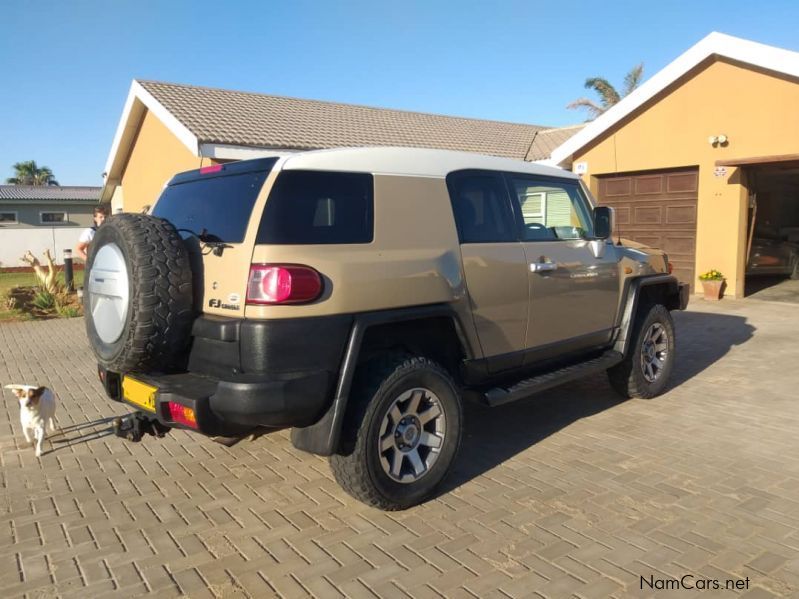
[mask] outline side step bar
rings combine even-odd
[[[525,379],[508,388],[497,387],[487,390],[482,394],[485,402],[492,407],[526,398],[536,393],[582,377],[591,374],[603,371],[623,361],[623,356],[620,352],[609,350],[597,358]]]

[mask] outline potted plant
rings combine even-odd
[[[724,276],[717,270],[713,269],[699,276],[703,286],[705,300],[717,301],[721,299],[724,285]]]

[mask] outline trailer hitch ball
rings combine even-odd
[[[141,412],[135,412],[124,416],[116,417],[112,424],[115,435],[133,442],[139,442],[147,434],[160,438],[164,437],[171,429]]]

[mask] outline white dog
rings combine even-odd
[[[35,440],[35,457],[40,457],[42,452],[42,445],[46,435],[46,425],[52,433],[55,429],[54,417],[56,408],[55,394],[49,388],[27,385],[5,385],[19,398],[20,408],[20,420],[26,442],[31,443],[31,432]]]

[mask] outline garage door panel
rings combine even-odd
[[[675,205],[667,206],[666,215],[666,224],[689,224],[694,230],[696,225],[697,211],[696,204],[691,205]]]
[[[617,234],[624,238],[653,247],[663,249],[668,255],[677,279],[690,283],[693,287],[695,272],[698,169],[684,169],[679,171],[638,173],[599,178],[599,202],[614,208],[616,212]]]
[[[634,225],[641,225],[660,224],[662,221],[662,210],[660,206],[651,206],[647,207],[636,207],[634,212],[635,216]]]
[[[658,194],[662,193],[663,189],[662,183],[663,179],[660,175],[655,175],[653,176],[642,176],[635,179],[635,191],[636,195]]]
[[[687,192],[696,193],[698,189],[698,172],[695,171],[687,173],[666,174],[667,184],[667,191],[670,193],[678,193]]]
[[[615,206],[615,211],[616,223],[620,225],[628,225],[630,222],[630,218],[631,210],[629,206]]]
[[[662,249],[667,252],[671,256],[686,256],[692,258],[695,254],[695,237],[679,237],[672,235],[668,235],[665,239]]]
[[[630,196],[632,187],[632,183],[630,178],[616,178],[607,181],[605,193],[608,197],[613,197]]]

